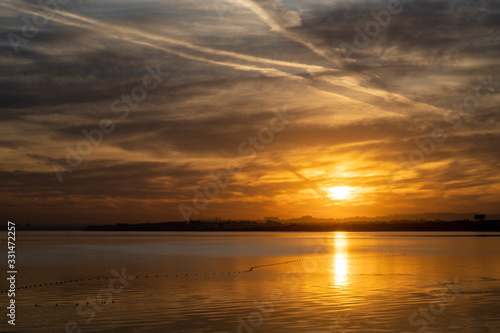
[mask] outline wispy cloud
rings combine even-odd
[[[444,210],[473,210],[494,211],[498,206],[500,121],[497,110],[500,89],[498,19],[500,12],[494,1],[405,1],[404,8],[366,47],[346,59],[339,50],[340,42],[352,42],[358,28],[375,18],[370,13],[387,7],[384,1],[351,1],[347,2],[255,0],[226,1],[235,8],[221,18],[211,3],[203,1],[128,1],[118,8],[114,1],[69,3],[54,13],[43,12],[36,2],[6,0],[0,4],[0,101],[1,160],[0,171],[2,214],[24,221],[65,222],[75,212],[82,213],[79,222],[89,221],[156,220],[180,219],[177,204],[191,200],[192,189],[206,182],[209,171],[224,167],[228,160],[236,158],[235,146],[266,124],[273,109],[287,106],[299,119],[262,151],[254,162],[238,174],[203,214],[232,218],[305,215],[326,216],[365,215]],[[53,173],[51,162],[65,160],[66,146],[79,143],[83,130],[97,126],[102,118],[115,118],[117,128],[61,185]],[[169,72],[168,78],[123,120],[117,119],[109,104],[141,82],[145,66],[155,64]],[[454,126],[455,106],[476,90],[479,75],[486,79],[491,72],[493,92],[470,117],[460,117],[460,126]],[[417,140],[429,138],[437,127],[448,136],[423,163],[399,172],[401,155],[408,160]],[[7,37],[9,31],[23,37],[23,25],[38,12],[48,22],[15,54]],[[340,203],[326,196],[326,189],[333,186],[352,186],[354,198]],[[387,175],[398,179],[391,188],[386,182]]]

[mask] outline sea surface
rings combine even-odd
[[[335,232],[298,233],[286,232],[203,232],[19,232],[16,241],[17,286],[16,295],[16,326],[7,325],[8,286],[6,278],[1,283],[3,312],[0,332],[209,332],[213,333],[238,332],[500,332],[500,233],[436,232],[387,232],[369,233]],[[4,234],[0,243],[2,256],[7,259],[7,245]]]

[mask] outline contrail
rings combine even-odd
[[[303,45],[315,53],[323,58],[332,62],[336,62],[329,54],[318,48],[312,43],[305,39],[303,37],[291,32],[285,28],[284,28],[274,19],[272,14],[265,10],[264,7],[252,0],[234,0],[233,2],[237,3],[241,3],[251,10],[253,12],[264,22],[272,29],[280,33],[286,37],[290,39]]]
[[[97,20],[66,12],[60,10],[52,16],[42,13],[44,12],[22,8],[25,13],[41,15],[55,22],[88,30],[102,34],[103,29],[106,29],[107,35],[105,36],[131,42],[135,44],[142,45],[161,50],[180,56],[187,59],[208,63],[216,65],[227,66],[238,70],[251,71],[257,71],[270,76],[283,77],[306,84],[310,81],[303,77],[284,72],[273,68],[264,68],[223,61],[214,60],[198,56],[145,41],[147,39],[151,39],[157,41],[171,40],[172,39],[146,33],[142,33],[137,30],[109,24]],[[330,71],[322,66],[314,66],[308,65],[310,69]],[[224,51],[220,51],[228,55],[237,55],[240,57],[247,57],[243,55]],[[11,5],[6,5],[5,2],[2,6],[18,10],[18,7]],[[28,7],[39,9],[38,7],[27,4]],[[297,64],[285,62],[292,65],[297,66]],[[202,49],[213,50],[209,48]],[[256,57],[248,57],[253,59]],[[195,49],[194,46],[190,49]]]
[[[318,55],[330,61],[343,67],[345,67],[345,63],[339,55],[336,55],[332,58],[328,51],[325,51],[317,47],[303,36],[294,32],[293,32],[279,24],[274,17],[279,17],[281,13],[277,13],[267,10],[264,5],[261,4],[254,0],[232,0],[233,2],[242,4],[248,8],[253,12],[272,29],[280,33],[284,36],[305,46]],[[359,85],[346,85],[345,80],[329,78],[330,79],[320,79],[322,81],[352,89],[370,95],[374,95],[386,99],[392,99],[397,102],[411,105],[421,107],[443,114],[446,110],[426,103],[413,101],[401,95],[378,89],[363,88]],[[277,0],[270,0],[266,2],[273,1],[275,5],[274,8],[282,8],[281,3]],[[368,73],[364,74],[372,78],[376,76],[375,75]]]
[[[224,61],[218,61],[198,56],[146,41],[147,37],[148,34],[142,34],[133,30],[133,33],[127,33],[128,29],[122,29],[122,27],[108,24],[92,19],[58,10],[60,11],[53,16],[47,15],[42,12],[23,8],[24,13],[41,15],[55,22],[84,29],[102,34],[103,29],[106,29],[107,37],[113,38],[134,43],[138,45],[142,45],[167,52],[187,59],[223,66],[230,67],[238,70],[251,71],[256,71],[270,76],[287,78],[298,82],[302,82],[306,87],[311,87],[308,83],[310,79],[288,73],[272,68],[264,68]],[[9,6],[4,3],[2,6],[18,10],[16,6]],[[343,97],[358,103],[358,101],[349,97]],[[134,38],[134,34],[146,38]]]
[[[308,79],[272,68],[267,68],[209,59],[145,41],[147,39],[185,47],[189,49],[214,55],[221,55],[249,61],[299,68],[314,72],[325,71],[334,71],[321,66],[300,64],[245,55],[233,52],[216,50],[169,38],[121,26],[108,24],[98,20],[70,13],[60,10],[54,11],[52,16],[40,11],[40,7],[26,3],[22,5],[33,9],[21,8],[11,4],[1,3],[0,6],[16,10],[21,10],[26,13],[39,15],[56,22],[92,31],[102,35],[103,29],[107,32],[106,36],[157,49],[188,59],[217,65],[230,67],[234,69],[248,71],[256,71],[270,76],[287,78],[295,81],[304,83],[307,87],[315,87],[314,80],[318,80],[318,78]],[[441,114],[444,110],[430,105],[409,100],[405,97],[392,93],[383,90],[364,88],[354,83],[348,83],[345,78],[339,79],[331,77],[327,78],[320,78],[320,81],[358,91],[366,95],[392,99],[402,103],[430,108],[434,111],[439,110]],[[248,0],[248,2],[261,17],[266,19],[272,27],[286,33],[284,29],[277,23],[260,7],[252,1]],[[315,90],[349,99],[357,103],[364,103],[356,98],[350,96],[323,90],[316,87]]]
[[[236,58],[247,61],[294,68],[298,68],[310,71],[316,71],[329,70],[326,68],[321,66],[297,63],[252,56],[228,51],[219,50],[203,46],[196,45],[185,41],[175,39],[161,35],[153,34],[123,26],[109,24],[90,18],[66,12],[61,10],[53,13],[64,17],[73,19],[93,25],[97,25],[109,29],[118,30],[122,33],[126,34],[135,35],[142,38],[147,38],[151,40],[158,41],[173,45],[185,47],[197,51],[210,54]],[[69,23],[58,20],[53,17],[42,15],[52,20],[67,24]],[[11,4],[11,8],[19,10],[19,8]],[[24,9],[20,9],[26,12],[29,12]],[[35,13],[34,11],[30,11],[30,13]],[[38,10],[36,13],[41,14]],[[79,26],[82,27],[89,27],[85,26]]]
[[[282,167],[286,170],[292,173],[298,178],[302,180],[306,183],[308,187],[318,194],[320,196],[326,199],[328,198],[327,195],[326,191],[325,191],[318,186],[317,181],[315,181],[311,180],[297,171],[295,167],[291,166],[290,164],[279,157],[275,156],[271,158],[282,165]]]
[[[265,68],[228,62],[213,60],[190,54],[163,46],[161,46],[144,41],[147,38],[152,39],[146,34],[141,34],[140,32],[118,26],[115,26],[77,15],[64,12],[60,10],[53,16],[48,15],[40,11],[31,10],[22,8],[22,12],[40,15],[52,21],[93,31],[102,34],[102,29],[106,29],[106,36],[131,42],[136,44],[143,45],[165,51],[182,57],[187,59],[209,63],[218,65],[231,67],[238,70],[253,71],[257,71],[271,76],[286,77],[295,80],[305,80],[304,78],[284,72],[274,68]],[[88,24],[78,23],[62,17],[72,18]],[[20,10],[15,6],[9,6],[4,3],[2,6],[13,9]],[[137,35],[141,40],[134,38],[133,35]]]

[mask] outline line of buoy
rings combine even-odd
[[[244,272],[249,272],[253,270],[254,269],[265,267],[280,265],[292,263],[297,262],[315,260],[329,260],[337,258],[335,257],[322,257],[318,258],[309,258],[299,259],[281,262],[268,264],[253,266],[248,270]],[[376,255],[371,255],[349,256],[344,257],[350,259],[355,258],[359,258],[380,257],[388,257],[403,256],[407,254],[405,253],[400,253],[396,254]]]
[[[103,304],[106,304],[115,303],[115,302],[113,299],[111,302],[102,301],[99,303]],[[34,307],[42,307],[42,305],[36,304],[35,303]],[[81,304],[77,303],[74,305],[78,307]],[[59,303],[56,303],[55,306],[58,307],[59,305]],[[86,305],[90,305],[90,303],[88,302],[86,302]]]
[[[268,267],[306,261],[317,260],[331,260],[336,258],[334,257],[320,257],[316,258],[308,258],[298,259],[274,263],[253,266],[246,270],[240,271],[227,272],[227,274],[242,274],[250,272],[260,268]],[[384,257],[390,257],[403,256],[407,253],[399,253],[397,254],[369,255],[360,255],[348,256],[344,257],[349,259],[356,258]],[[66,281],[61,281],[46,283],[39,283],[38,286],[40,287],[44,286],[61,285],[69,283],[73,283],[73,280],[64,280]],[[31,285],[28,285],[17,287],[17,290],[37,287],[36,283]],[[86,279],[75,279],[74,282],[82,282],[86,281]],[[226,273],[222,272],[220,273],[212,273],[212,275],[223,275]],[[201,276],[201,273],[195,273],[194,276]],[[99,281],[101,277],[97,277],[93,280]],[[183,276],[187,277],[190,275],[186,272]],[[150,276],[145,274],[144,278],[148,278]],[[135,278],[140,278],[140,276],[136,274]],[[92,281],[92,278],[88,278],[87,282],[88,281]],[[167,278],[169,274],[165,274],[165,278]],[[175,277],[179,277],[179,274],[175,274]],[[157,273],[155,277],[160,277]],[[205,273],[203,274],[206,276],[209,274]],[[108,277],[104,277],[103,279],[108,279]],[[124,278],[129,278],[129,275]],[[5,290],[6,293],[9,290]],[[2,289],[1,293],[4,292]],[[110,277],[111,279],[115,277]],[[116,277],[119,279],[121,277]]]
[[[22,286],[16,288],[17,290],[47,286],[56,286],[54,285],[60,286],[64,284],[73,283],[73,280],[68,280],[64,281],[60,281],[43,283],[34,284]],[[88,280],[87,279],[83,279],[79,280],[80,279],[75,279],[74,282],[82,282],[89,281],[93,280],[92,278],[88,278]],[[10,290],[1,290],[0,293],[8,292]],[[98,281],[102,278],[98,277],[94,279]],[[101,279],[104,279],[108,280],[108,276]],[[129,277],[130,276],[125,277],[128,279]],[[116,278],[120,279],[120,276]],[[109,278],[112,279],[113,277]]]

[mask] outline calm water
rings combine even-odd
[[[145,233],[19,232],[17,245],[18,287],[24,287],[17,292],[17,324],[14,329],[3,320],[0,332],[55,332],[84,332],[391,332],[500,332],[500,234],[490,237],[479,237],[473,233],[167,233]],[[6,243],[3,237],[1,251],[6,259]],[[2,287],[5,306],[7,285],[4,280]],[[119,275],[125,273],[120,279],[114,278],[113,270]]]

